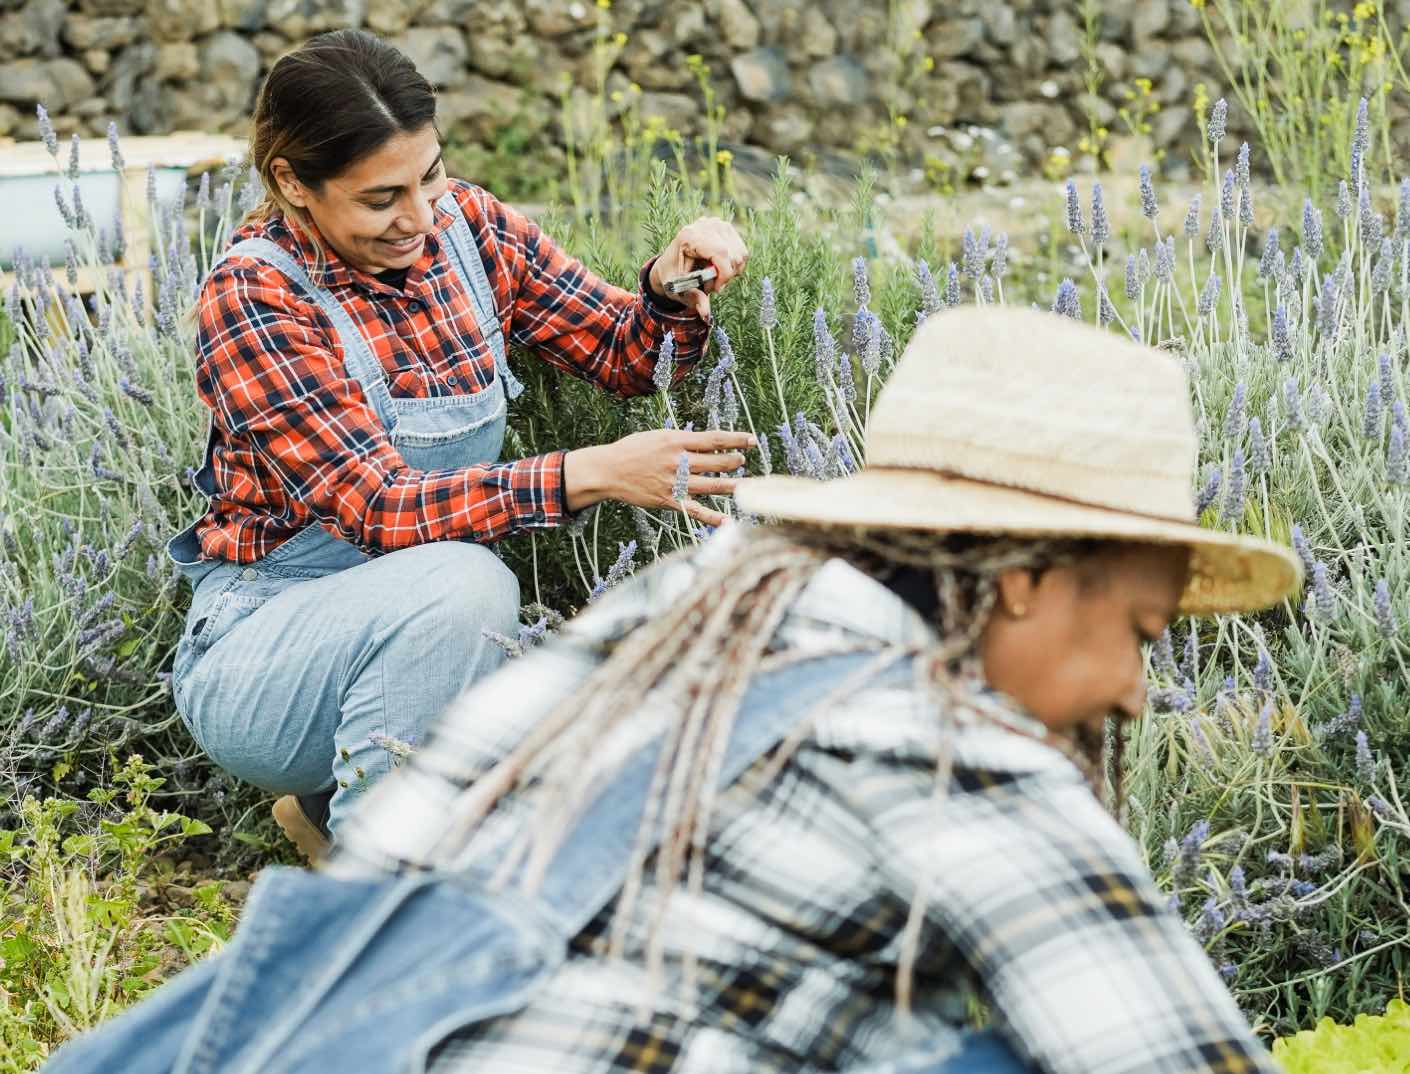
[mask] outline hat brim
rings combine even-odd
[[[931,471],[874,468],[833,481],[777,476],[740,480],[734,497],[741,510],[757,516],[829,526],[883,527],[1033,537],[1082,537],[1189,547],[1191,551],[1190,576],[1179,606],[1183,614],[1198,615],[1252,611],[1272,605],[1295,590],[1302,580],[1301,564],[1287,548],[1269,541],[1206,529],[1194,524],[1128,513],[1058,499],[1014,488],[949,477]]]

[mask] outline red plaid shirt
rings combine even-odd
[[[204,283],[198,309],[197,393],[213,414],[215,495],[197,531],[204,556],[244,563],[256,560],[314,521],[369,552],[384,552],[442,539],[496,540],[518,529],[562,524],[566,517],[562,473],[563,451],[509,462],[438,471],[418,471],[404,463],[360,387],[346,372],[330,323],[317,305],[300,296],[277,269],[244,256],[224,261]],[[640,297],[600,280],[564,252],[531,221],[473,184],[450,181],[483,258],[505,339],[621,398],[650,392],[658,344],[668,324],[675,332],[680,375],[702,355],[710,327],[684,308],[670,309],[650,295],[643,268]],[[393,397],[433,397],[482,390],[494,377],[493,354],[476,327],[471,296],[454,274],[440,242],[433,234],[399,290],[342,262],[331,250],[320,270],[311,236],[294,221],[278,217],[241,228],[231,241],[264,236],[302,259],[311,279],[339,299],[387,372]],[[438,233],[449,220],[437,209]]]

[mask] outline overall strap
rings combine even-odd
[[[364,336],[340,302],[330,292],[313,284],[299,261],[272,240],[261,238],[249,238],[230,246],[211,265],[212,272],[221,261],[233,256],[247,256],[270,264],[281,271],[306,297],[318,304],[332,324],[343,349],[347,372],[358,381],[380,420],[389,433],[395,430],[397,419],[390,393],[378,361]]]
[[[496,369],[509,399],[517,398],[525,389],[508,367],[505,341],[496,309],[493,295],[476,242],[453,191],[448,191],[437,203],[438,208],[450,215],[451,223],[442,234],[450,263],[471,295],[477,322],[481,334],[491,348]]]
[[[661,748],[659,739],[640,750],[612,778],[607,787],[581,813],[579,819],[553,857],[536,897],[563,936],[574,937],[617,895],[625,881]],[[731,729],[717,785],[721,791],[738,779],[750,766],[784,740],[798,723],[835,695],[844,697],[863,684],[892,683],[903,686],[914,679],[910,649],[856,651],[803,660],[757,677],[746,694]],[[476,871],[491,866],[502,851],[498,848],[475,862]],[[652,832],[649,845],[652,850],[660,841],[660,832]]]

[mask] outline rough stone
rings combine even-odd
[[[180,41],[203,35],[220,28],[220,12],[218,6],[209,0],[147,0],[146,9],[148,32],[155,41]]]
[[[197,60],[204,95],[219,121],[237,119],[246,114],[252,105],[260,71],[260,57],[257,49],[245,38],[230,31],[222,31],[211,35],[199,44]]]
[[[431,0],[421,10],[414,21],[416,25],[451,25],[467,29],[478,7],[484,6],[482,0]]]
[[[0,16],[0,55],[21,56],[36,54],[46,57],[53,57],[59,54],[59,31],[65,19],[65,6],[62,0],[30,0],[17,10]]]
[[[85,120],[106,114],[107,109],[106,101],[100,97],[91,97],[70,108],[71,113]]]
[[[793,153],[807,146],[814,130],[814,123],[803,108],[794,104],[787,104],[768,109],[757,117],[753,129],[755,138],[767,148],[779,153]]]
[[[80,51],[98,48],[112,50],[128,44],[137,39],[144,30],[142,20],[134,16],[88,16],[80,14],[71,14],[64,19],[62,35],[64,42],[72,48]]]
[[[1131,20],[1131,34],[1138,41],[1159,35],[1169,26],[1171,19],[1170,5],[1164,0],[1140,0],[1133,8]]]
[[[533,26],[535,33],[555,37],[592,27],[594,22],[594,4],[580,0],[576,2],[565,2],[561,0],[524,0],[523,5],[524,16],[528,24]]]
[[[732,49],[740,51],[747,51],[758,46],[760,39],[760,23],[743,0],[718,0],[718,18],[721,34],[726,44]]]
[[[518,118],[544,115],[541,109],[524,108],[522,88],[471,74],[462,88],[437,94],[437,120],[444,134],[452,133],[484,143],[493,142],[507,125]]]
[[[244,33],[256,33],[264,28],[267,14],[267,0],[219,0],[220,21],[223,28]]]
[[[735,57],[731,62],[730,68],[741,95],[747,100],[767,103],[785,100],[791,92],[791,79],[788,63],[783,53],[778,48],[766,47],[753,50]]]
[[[88,71],[96,76],[101,76],[106,73],[111,63],[111,53],[104,49],[89,49],[80,54],[81,60]]]
[[[679,131],[694,129],[698,125],[701,115],[701,106],[695,98],[686,94],[663,92],[647,92],[642,94],[638,106],[638,110],[643,119],[658,117],[668,126]]]
[[[266,16],[266,24],[291,40],[300,40],[317,33],[329,30],[360,27],[366,16],[368,0],[269,0]]]
[[[798,30],[798,44],[805,56],[812,58],[824,58],[832,55],[837,51],[838,35],[836,30],[821,11],[810,5],[804,11]]]
[[[702,8],[697,4],[691,4],[679,10],[671,21],[672,31],[675,43],[684,47],[692,52],[697,51],[706,29],[705,15]]]
[[[465,66],[468,54],[464,36],[457,30],[446,28],[413,27],[405,33],[388,39],[390,43],[406,54],[426,80],[438,88],[452,88],[464,84],[470,75]]]
[[[937,81],[949,86],[955,98],[955,111],[958,117],[973,122],[990,122],[997,119],[997,112],[992,104],[992,90],[990,77],[984,70],[973,65],[957,61],[952,61],[939,65]]]
[[[251,40],[260,54],[266,68],[270,67],[275,60],[294,47],[293,43],[273,31],[262,31],[252,35]]]
[[[86,14],[103,16],[116,15],[134,15],[141,14],[145,8],[146,0],[78,0],[77,6],[79,10]]]
[[[948,59],[968,55],[983,40],[985,29],[983,21],[977,18],[948,20],[938,23],[926,37],[926,42],[931,55],[938,59]]]
[[[52,114],[56,114],[92,94],[94,87],[92,78],[77,61],[67,58],[44,60],[25,58],[0,64],[0,101],[29,106],[44,103]]]
[[[870,87],[866,72],[856,60],[849,56],[837,56],[813,65],[809,71],[808,83],[816,102],[821,105],[852,106],[860,104],[870,96]]]
[[[102,86],[102,92],[115,112],[123,114],[132,109],[138,83],[155,83],[147,77],[155,62],[156,45],[144,41],[128,46],[116,53]]]
[[[1001,3],[987,4],[980,10],[980,17],[989,40],[1000,45],[1010,45],[1018,38],[1017,17],[1012,6]]]
[[[1048,19],[1046,33],[1048,52],[1052,64],[1060,67],[1074,64],[1081,58],[1081,53],[1083,33],[1074,16],[1066,11],[1058,11]]]
[[[422,0],[378,0],[368,6],[366,20],[366,28],[379,35],[393,35],[401,33],[409,27],[422,6]]]
[[[21,120],[21,113],[14,106],[7,103],[0,103],[0,137],[8,136],[15,130]]]
[[[197,46],[192,42],[169,42],[160,44],[157,48],[154,69],[155,76],[162,79],[185,80],[195,78],[200,72],[200,60]]]

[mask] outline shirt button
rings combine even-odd
[[[240,578],[245,581],[255,581],[258,577],[257,572],[251,568],[246,568],[241,573]]]
[[[409,308],[411,312],[420,312],[424,307],[424,303],[420,300],[414,299],[409,302]]]
[[[447,378],[447,384],[452,387],[457,386],[458,380],[456,376],[452,375]]]

